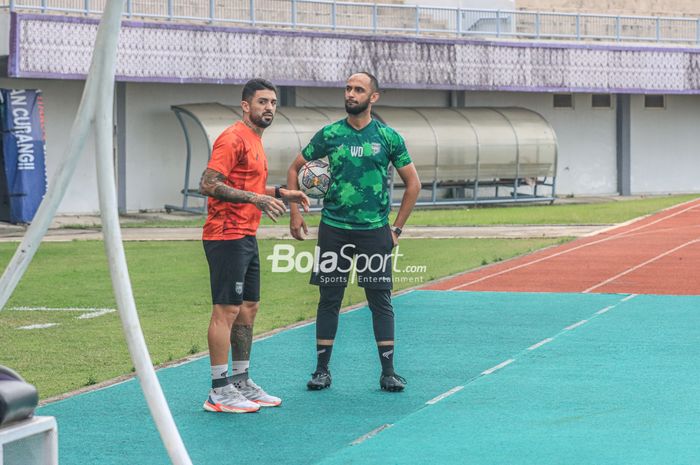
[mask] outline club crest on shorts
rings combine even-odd
[[[236,282],[235,285],[235,293],[238,294],[242,294],[243,290],[243,282]]]

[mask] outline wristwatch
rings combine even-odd
[[[391,231],[395,233],[398,238],[401,235],[402,231],[402,229],[396,226],[392,226],[394,227],[391,227]]]
[[[280,199],[282,198],[280,190],[282,186],[276,185],[275,185],[274,189],[274,194],[275,198]]]

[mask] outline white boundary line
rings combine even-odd
[[[363,435],[351,442],[351,446],[354,446],[360,444],[366,440],[371,438],[375,436],[380,433],[380,432],[393,426],[392,424],[384,424],[367,433]]]
[[[531,351],[536,349],[554,340],[553,338],[547,338],[527,348],[528,351]]]
[[[102,316],[107,314],[116,312],[116,309],[108,308],[93,308],[89,307],[85,308],[77,307],[70,307],[62,308],[38,306],[38,307],[19,306],[6,309],[9,311],[25,311],[64,312],[85,312],[74,318],[79,319],[90,319]],[[59,326],[59,323],[47,323],[43,324],[37,324],[17,327],[14,329],[23,330],[44,329]]]
[[[600,310],[595,313],[596,315],[600,315],[605,313],[613,308],[615,306],[609,306]],[[622,302],[625,301],[624,299],[620,301]]]
[[[93,312],[85,313],[84,313],[77,317],[75,318],[78,319],[90,319],[105,315],[111,313],[113,313],[117,310],[113,309],[101,309]]]
[[[590,287],[581,293],[588,293],[611,282],[616,280],[621,277],[645,266],[653,262],[677,251],[687,246],[700,242],[700,239],[694,239],[674,248],[660,254],[654,257],[613,276],[595,285]]]
[[[453,287],[446,290],[451,291],[466,287],[491,278],[497,276],[538,263],[553,258],[587,247],[612,240],[629,234],[674,217],[693,209],[700,207],[700,202],[696,205],[692,205],[677,212],[631,229],[597,240],[593,241],[574,247],[525,263],[508,268]],[[636,221],[642,221],[649,217],[645,217]],[[696,199],[690,202],[697,202]]]
[[[68,307],[64,308],[50,307],[45,307],[41,306],[35,307],[19,306],[21,307],[11,307],[6,310],[13,311],[76,311],[93,312],[104,311],[108,313],[116,311],[115,309],[109,308],[78,307]]]
[[[564,329],[565,331],[569,331],[581,326],[587,323],[590,320],[584,319],[565,328]]]
[[[427,405],[432,405],[458,392],[464,388],[465,387],[460,385],[453,388],[437,396],[430,400],[425,403]]]
[[[489,375],[514,362],[516,360],[514,359],[509,359],[497,365],[482,372],[481,375],[484,376]]]
[[[56,323],[48,323],[44,324],[37,324],[25,326],[21,326],[14,329],[20,330],[24,330],[43,329],[57,326],[60,324]]]

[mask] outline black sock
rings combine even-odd
[[[316,371],[328,371],[328,366],[331,356],[333,345],[317,345],[317,366]]]
[[[215,388],[214,389],[223,387],[231,383],[230,379],[227,377],[223,377],[225,378],[221,378],[212,380],[212,388]]]
[[[379,345],[378,348],[382,370],[382,374],[387,375],[393,375],[394,373],[393,361],[394,351],[394,344],[390,345]]]

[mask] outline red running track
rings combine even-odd
[[[641,218],[590,237],[579,239],[561,246],[550,248],[453,277],[427,286],[422,289],[479,291],[613,293],[688,295],[700,295],[700,198],[650,216]]]

